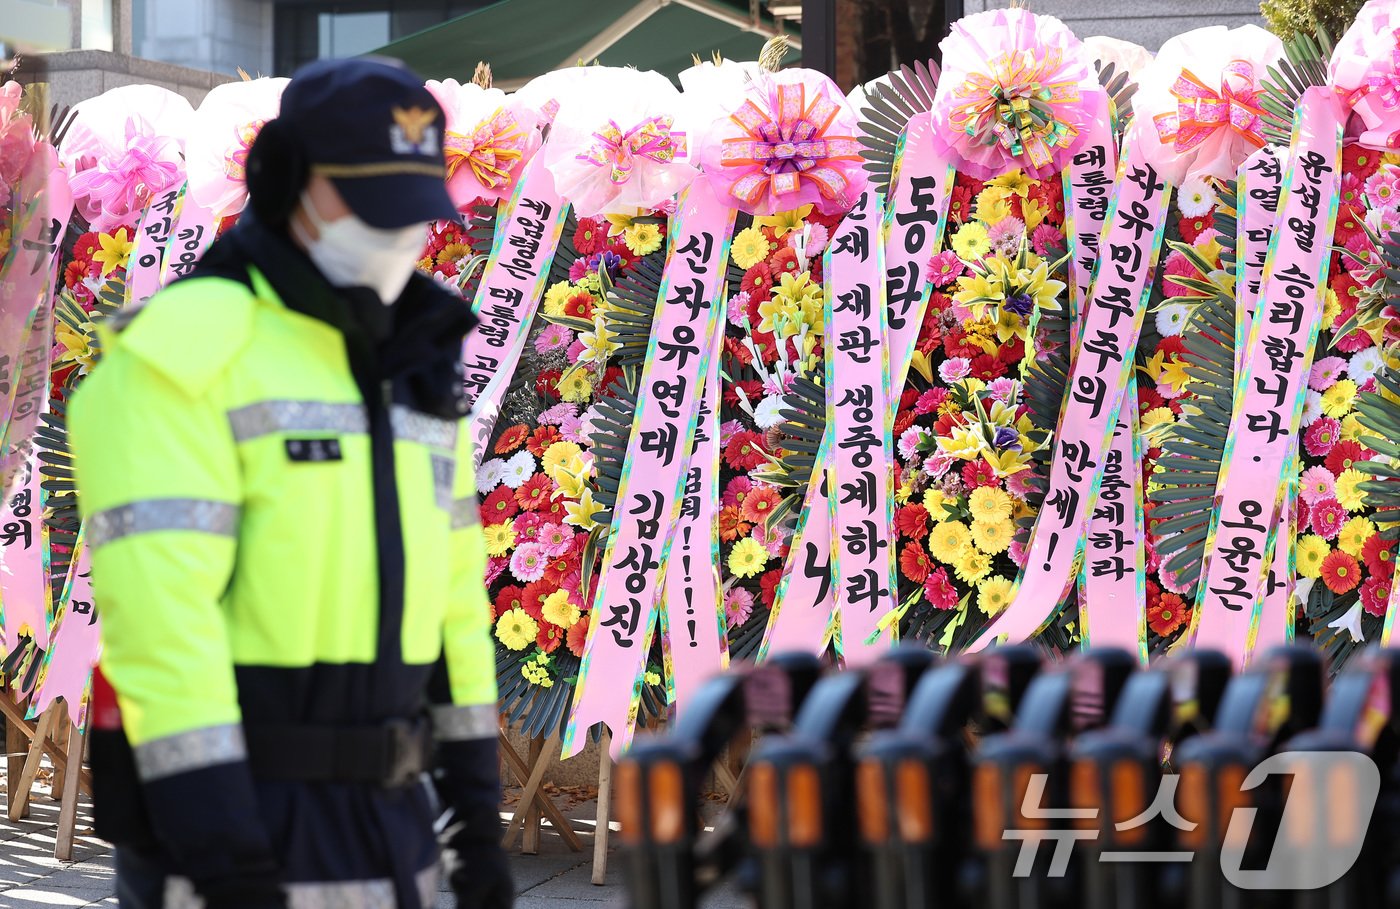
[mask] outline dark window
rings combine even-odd
[[[275,0],[274,37],[274,67],[276,75],[288,76],[303,64],[319,59],[355,56],[491,4],[493,0],[344,0]]]

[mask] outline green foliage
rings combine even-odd
[[[1286,42],[1300,35],[1312,34],[1319,25],[1331,35],[1341,36],[1351,24],[1364,4],[1364,0],[1261,0],[1260,11],[1270,29]]]

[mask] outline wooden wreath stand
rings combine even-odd
[[[0,692],[0,707],[5,727],[5,762],[8,798],[7,813],[10,821],[15,822],[28,816],[31,792],[43,755],[47,754],[55,770],[49,796],[61,803],[54,855],[60,861],[72,861],[79,794],[92,792],[91,771],[82,765],[87,735],[68,722],[67,705],[59,698],[33,722],[25,718],[27,699],[16,704],[12,692]]]

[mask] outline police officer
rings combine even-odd
[[[103,358],[72,401],[69,419],[97,599],[103,614],[102,672],[116,694],[123,733],[93,743],[98,832],[117,842],[120,906],[147,907],[432,907],[439,884],[438,804],[455,812],[447,831],[451,885],[462,907],[508,907],[514,892],[499,840],[496,689],[481,537],[459,366],[461,343],[474,321],[467,304],[415,272],[429,221],[457,215],[444,186],[443,112],[420,80],[394,60],[314,62],[295,75],[248,156],[250,209],[194,270],[134,315],[114,318]],[[426,785],[435,754],[436,788]]]

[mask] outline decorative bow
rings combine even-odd
[[[1389,63],[1390,72],[1378,72],[1368,75],[1360,86],[1344,95],[1344,101],[1349,109],[1367,97],[1375,95],[1380,107],[1388,111],[1392,111],[1400,107],[1400,28],[1391,34],[1396,46],[1391,51]]]
[[[236,141],[229,147],[224,160],[224,173],[230,179],[237,182],[245,182],[248,156],[252,144],[267,121],[265,118],[251,121],[236,128]]]
[[[766,110],[750,98],[730,119],[744,129],[748,136],[724,140],[721,159],[724,167],[750,167],[755,169],[732,184],[730,191],[735,198],[752,206],[766,193],[779,198],[799,192],[803,180],[812,183],[827,200],[843,201],[849,183],[844,174],[829,164],[834,161],[860,161],[859,145],[854,137],[824,135],[841,109],[836,101],[821,94],[807,105],[804,84],[778,85],[776,110]]]
[[[1163,144],[1171,143],[1179,154],[1193,150],[1221,128],[1230,128],[1256,148],[1262,148],[1266,143],[1260,132],[1263,112],[1258,106],[1253,65],[1247,61],[1235,60],[1223,69],[1219,91],[1211,89],[1189,70],[1182,70],[1170,91],[1178,102],[1176,113],[1163,113],[1153,119]]]
[[[667,114],[648,118],[624,132],[615,121],[609,120],[607,125],[593,134],[594,142],[585,152],[576,156],[577,160],[608,168],[611,182],[620,185],[629,181],[637,159],[646,159],[662,164],[670,164],[684,155],[682,143],[686,134],[672,131],[673,118]]]
[[[1080,101],[1077,82],[1072,80],[1053,82],[1049,80],[1062,69],[1063,55],[1061,50],[1052,48],[1037,54],[1028,50],[1005,53],[989,62],[989,73],[973,72],[953,93],[956,102],[949,116],[950,124],[980,145],[999,145],[1011,156],[1028,160],[1034,169],[1051,165],[1054,149],[1067,149],[1079,131],[1075,126],[1057,116],[1057,107]]]
[[[96,165],[77,173],[71,179],[70,184],[74,197],[85,199],[85,204],[101,214],[101,223],[120,223],[118,219],[142,210],[149,200],[179,183],[183,177],[180,165],[171,159],[169,145],[173,140],[154,135],[152,128],[141,117],[131,117],[126,124],[126,148],[106,151],[98,155]]]
[[[480,184],[490,190],[499,189],[510,181],[513,170],[523,158],[527,138],[514,115],[499,107],[492,115],[484,119],[468,134],[447,131],[444,145],[449,180],[464,163],[469,167]]]

